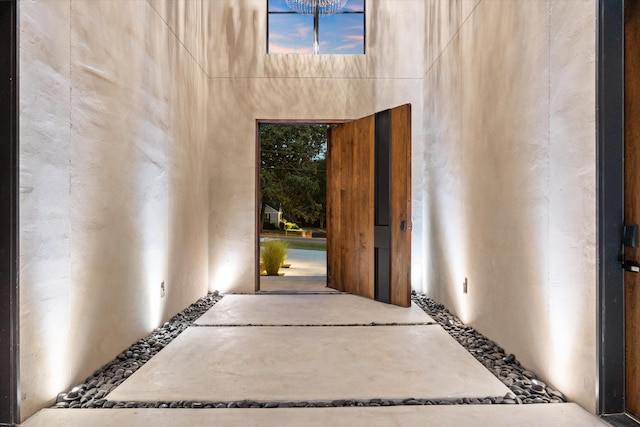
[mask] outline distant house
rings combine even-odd
[[[273,224],[274,226],[278,227],[282,218],[282,209],[280,208],[277,210],[270,206],[266,205],[264,210],[264,214],[263,221]]]

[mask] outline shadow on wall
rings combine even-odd
[[[548,93],[549,89],[548,36],[540,37],[540,29],[548,26],[548,4],[541,2],[519,5],[500,2],[479,6],[461,33],[462,106],[461,171],[461,213],[467,234],[462,241],[466,252],[467,268],[475,290],[470,309],[474,317],[480,316],[482,312],[500,307],[490,319],[485,317],[485,328],[491,328],[515,318],[519,319],[515,328],[497,328],[495,339],[499,342],[519,342],[523,333],[538,342],[545,342],[549,319],[540,315],[547,312],[548,296],[545,291],[548,278],[548,162],[549,158]]]
[[[209,205],[207,133],[208,129],[208,81],[203,64],[199,64],[176,42],[169,44],[169,75],[174,76],[175,83],[170,85],[169,102],[172,111],[170,124],[172,131],[168,149],[168,169],[172,172],[168,180],[168,266],[165,301],[161,319],[166,319],[181,311],[184,307],[206,294],[208,290],[208,223]],[[210,1],[204,1],[199,5],[202,16],[209,16]],[[152,284],[151,298],[160,296],[160,280]],[[196,2],[172,3],[172,7],[195,7]],[[196,26],[197,22],[185,19],[182,23],[185,27]],[[204,51],[204,45],[197,49]]]
[[[159,292],[157,285],[166,274],[167,220],[167,147],[170,141],[168,91],[172,84],[167,78],[168,60],[166,44],[171,35],[148,3],[126,3],[129,10],[123,11],[120,2],[74,2],[72,18],[72,85],[71,228],[71,279],[70,364],[76,367],[77,381],[119,352],[123,347],[144,335],[160,322]],[[145,31],[155,24],[154,31]]]
[[[260,34],[264,35],[258,39],[262,39],[266,33],[266,26],[262,23],[264,16],[258,13],[258,10],[254,8],[247,10],[246,3],[227,0],[224,26],[226,39],[226,51],[230,53],[228,57],[228,76],[234,76],[243,75],[249,70],[256,70],[258,65],[258,60],[259,54],[266,51],[266,40],[263,44],[252,42],[247,42],[246,37],[252,34],[256,35]],[[263,47],[265,51],[259,52],[256,50]]]
[[[419,79],[424,76],[425,68],[424,58],[425,54],[425,19],[429,7],[433,7],[432,2],[427,2],[420,0],[405,0],[400,7],[396,1],[370,1],[366,3],[367,15],[366,38],[367,77],[380,78],[414,78]],[[388,105],[381,108],[388,108],[393,106]]]

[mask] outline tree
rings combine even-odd
[[[321,194],[326,185],[326,175],[324,157],[326,149],[326,125],[261,125],[260,130],[261,164],[260,181],[261,215],[264,211],[265,204],[269,204],[275,208],[282,207],[284,217],[293,222],[308,223],[324,220],[325,196]]]
[[[318,220],[320,228],[324,228],[324,224],[326,216],[326,159],[327,158],[323,157],[315,161],[318,178],[318,190],[314,198],[315,201],[319,203],[322,207]]]

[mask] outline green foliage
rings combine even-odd
[[[319,221],[320,228],[324,228],[325,224],[324,224],[326,216],[326,159],[324,157],[316,161],[316,166],[318,173],[319,178],[318,181],[318,190],[313,197],[316,202],[322,206],[318,219]]]
[[[326,183],[326,165],[325,158],[327,125],[261,125],[260,130],[261,164],[260,179],[261,200],[263,205],[282,206],[283,211],[291,221],[309,223],[324,220]]]
[[[285,219],[281,219],[280,222],[280,227],[283,229],[288,231],[301,230],[301,229],[296,223],[290,222]]]
[[[265,270],[267,275],[278,275],[280,267],[283,265],[287,255],[287,243],[281,240],[268,240],[262,244],[261,253],[261,267]]]
[[[299,239],[288,242],[288,249],[312,250],[321,251],[326,251],[326,240],[316,239]]]

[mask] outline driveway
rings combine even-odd
[[[280,290],[285,291],[289,290],[304,291],[332,291],[334,290],[326,287],[326,251],[305,250],[297,249],[289,249],[287,258],[284,264],[290,264],[290,268],[284,268],[280,270],[283,276],[260,276],[260,290],[267,291],[271,291]]]

